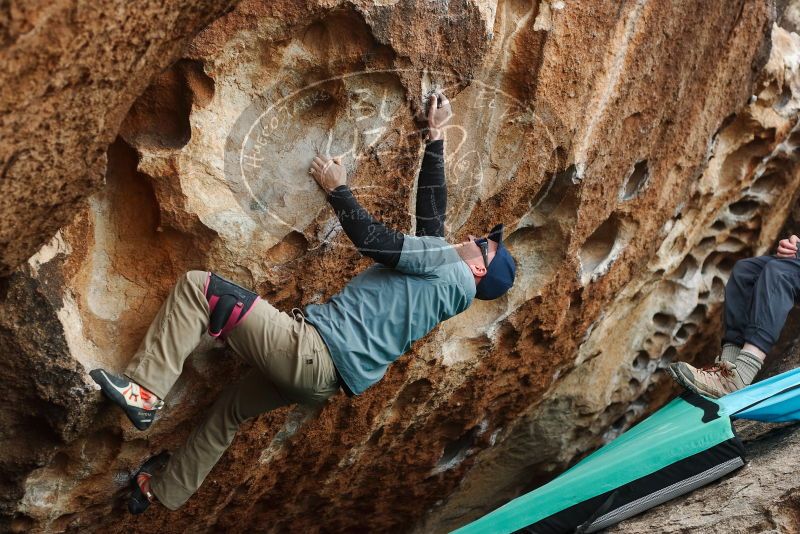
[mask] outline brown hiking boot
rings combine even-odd
[[[673,378],[685,388],[698,394],[713,398],[718,398],[742,388],[746,386],[737,369],[736,364],[726,361],[719,361],[715,364],[698,369],[684,362],[671,363],[667,370]]]

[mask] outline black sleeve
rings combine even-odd
[[[403,243],[404,234],[388,228],[373,218],[358,202],[347,185],[342,185],[333,190],[328,196],[328,200],[335,212],[346,234],[362,254],[390,267],[395,267],[400,259]]]
[[[447,194],[445,178],[443,146],[444,140],[436,140],[426,145],[417,185],[416,214],[416,236],[433,236],[444,237],[445,231],[444,227],[447,199]]]

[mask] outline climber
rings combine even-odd
[[[797,256],[800,239],[795,234],[779,242],[775,256],[765,256],[743,259],[736,262],[725,288],[724,315],[724,332],[722,340],[722,350],[711,367],[696,368],[684,362],[677,362],[670,365],[668,371],[677,382],[687,389],[715,399],[751,384],[755,376],[761,368],[766,356],[777,341],[788,314],[793,306],[800,290],[800,260]]]
[[[153,321],[139,349],[121,377],[98,368],[90,374],[112,401],[121,407],[139,430],[146,430],[204,331],[226,340],[230,349],[253,367],[239,382],[226,389],[185,443],[171,457],[165,452],[147,460],[131,480],[132,492],[128,505],[130,513],[141,513],[154,501],[175,511],[196,491],[229,445],[242,421],[291,403],[319,404],[342,388],[350,396],[360,394],[383,377],[387,367],[440,322],[464,311],[475,298],[488,300],[500,297],[511,287],[515,276],[515,262],[503,243],[503,225],[497,225],[485,236],[450,245],[445,239],[446,186],[444,172],[444,127],[453,115],[448,99],[439,91],[428,98],[428,139],[419,175],[416,203],[416,236],[393,231],[377,221],[360,205],[346,184],[346,172],[338,158],[314,157],[309,172],[325,192],[345,232],[360,252],[378,262],[351,279],[330,301],[283,313],[249,291],[213,273],[192,270],[180,279]]]

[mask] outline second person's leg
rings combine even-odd
[[[782,330],[789,313],[792,309],[800,293],[800,259],[776,259],[765,267],[755,286],[747,325],[744,330],[744,341],[756,347],[765,354],[769,352],[780,336]]]
[[[737,260],[725,288],[723,345],[721,354],[716,358],[714,366],[698,368],[684,362],[675,362],[668,367],[668,371],[675,380],[684,387],[696,393],[716,398],[741,387],[743,383],[735,373],[735,369],[745,343],[745,332],[750,322],[752,306],[757,282],[767,267],[775,262],[776,258],[771,255]]]
[[[739,349],[745,344],[745,330],[750,320],[754,289],[755,285],[767,264],[776,259],[772,256],[762,256],[743,259],[736,262],[725,288],[723,344],[731,345]],[[738,355],[738,351],[733,355],[734,359]]]

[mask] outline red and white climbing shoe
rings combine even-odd
[[[154,394],[127,378],[114,375],[101,368],[90,371],[91,378],[100,385],[102,391],[109,399],[122,408],[135,427],[140,430],[146,430],[153,421],[157,411],[163,407],[163,402]]]
[[[131,479],[131,494],[128,503],[128,509],[131,514],[136,515],[143,513],[149,506],[152,502],[158,502],[150,487],[151,476],[164,467],[169,459],[169,453],[165,451],[153,457],[152,457],[145,462]]]

